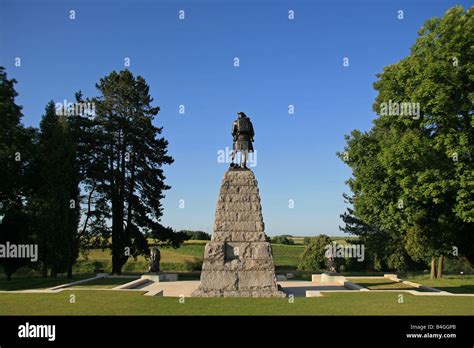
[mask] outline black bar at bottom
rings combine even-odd
[[[252,316],[248,317],[242,316],[203,317],[195,316],[184,317],[174,316],[116,316],[112,317],[90,316],[55,316],[51,317],[27,316],[0,316],[0,348],[6,348],[16,345],[56,345],[131,344],[135,345],[150,344],[160,347],[164,344],[215,345],[225,346],[224,342],[231,344],[247,343],[258,344],[281,344],[291,346],[300,343],[306,343],[312,346],[323,343],[336,345],[345,344],[372,344],[380,346],[387,344],[437,345],[441,344],[450,346],[461,345],[472,346],[474,334],[474,321],[472,316],[392,316]],[[55,325],[55,334],[54,341],[43,338],[19,337],[19,327],[26,324],[33,325]]]

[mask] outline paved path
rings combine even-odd
[[[296,297],[305,297],[307,290],[319,291],[340,290],[349,290],[337,282],[331,283],[318,283],[307,281],[281,281],[277,283],[281,286],[283,291],[288,295],[292,294]]]
[[[159,291],[163,291],[163,296],[177,297],[182,296],[189,297],[194,290],[198,288],[199,284],[199,281],[179,281],[177,282],[159,282],[153,283],[141,288],[140,290],[154,293],[158,293]],[[283,291],[288,294],[292,294],[296,297],[306,297],[306,290],[324,291],[333,290],[347,290],[345,287],[337,283],[331,283],[319,284],[306,281],[280,281],[279,283],[282,287]]]
[[[74,288],[74,291],[79,290],[110,291],[136,291],[145,292],[145,295],[150,296],[160,295],[170,297],[178,297],[182,296],[189,297],[194,290],[198,288],[200,281],[197,280],[193,281],[175,281],[153,282],[137,289],[101,289],[95,288],[89,290],[86,286],[82,288]],[[291,294],[297,297],[306,297],[306,291],[312,291],[316,294],[322,295],[321,292],[344,292],[361,293],[361,291],[348,289],[339,283],[335,282],[322,283],[307,281],[297,281],[289,280],[287,281],[279,281],[278,284],[281,285],[283,291],[289,295]],[[443,291],[435,292],[422,292],[411,289],[402,290],[401,288],[394,290],[370,290],[371,293],[391,292],[402,293],[409,293],[418,296],[465,296],[472,297],[474,294],[455,294]],[[56,293],[71,289],[65,286],[57,286],[53,288],[45,289],[20,290],[12,291],[0,291],[0,293]],[[364,289],[364,292],[368,292],[368,289]]]
[[[166,282],[154,282],[140,289],[141,291],[145,291],[154,293],[158,293],[159,291],[163,291],[163,296],[178,297],[182,296],[189,297],[194,290],[198,288],[200,281],[196,280],[197,281],[188,281]]]

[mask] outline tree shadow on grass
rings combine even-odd
[[[474,294],[474,285],[461,285],[459,286],[433,286],[437,289],[448,292],[456,294]]]
[[[14,278],[8,282],[6,279],[0,279],[0,291],[14,291],[18,290],[39,289],[43,289],[52,287],[84,279],[85,278],[74,278],[70,279],[64,278],[53,278],[31,277],[23,277],[19,278]]]

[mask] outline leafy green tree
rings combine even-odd
[[[4,68],[0,66],[0,159],[2,164],[0,167],[0,215],[5,216],[10,208],[17,209],[23,207],[31,188],[28,184],[32,175],[31,170],[31,164],[33,149],[33,141],[35,134],[34,129],[28,128],[24,128],[21,122],[22,114],[20,106],[15,103],[15,97],[18,95],[14,88],[16,80],[8,78]]]
[[[298,270],[325,270],[327,267],[327,259],[325,255],[327,246],[332,245],[332,241],[331,238],[325,235],[321,235],[311,239],[311,241],[306,247],[304,252],[298,265]]]
[[[0,244],[4,245],[8,242],[12,245],[29,244],[31,241],[31,234],[29,220],[30,216],[22,210],[16,210],[10,209],[7,215],[3,219],[0,225]],[[13,257],[15,258],[0,257],[0,263],[7,278],[7,280],[11,280],[13,274],[20,268],[28,264],[29,259]]]
[[[274,237],[271,239],[272,243],[276,244],[293,245],[294,245],[294,240],[286,236],[281,235],[283,236],[278,236]]]
[[[473,245],[464,242],[470,238],[474,220],[474,201],[473,192],[468,183],[473,181],[474,165],[472,158],[474,139],[472,115],[473,86],[472,82],[474,33],[473,8],[465,11],[460,7],[454,7],[442,18],[429,19],[419,32],[419,36],[411,51],[411,55],[397,63],[386,67],[373,87],[379,92],[373,107],[379,116],[374,122],[374,127],[368,132],[353,131],[350,137],[346,137],[347,145],[343,154],[339,154],[353,170],[353,177],[347,181],[353,193],[353,214],[364,223],[392,236],[399,234],[405,250],[415,260],[431,261],[431,275],[435,277],[435,258],[440,257],[438,274],[442,277],[442,265],[443,255],[448,255],[455,247],[466,256],[473,255]],[[412,112],[386,112],[389,104],[405,105],[413,108]]]
[[[9,240],[12,244],[32,242],[31,231],[27,222],[30,218],[26,205],[33,189],[32,184],[35,174],[32,168],[32,160],[34,152],[35,129],[31,128],[25,128],[21,123],[22,114],[21,107],[14,102],[17,95],[14,87],[16,80],[8,78],[4,68],[0,66],[0,159],[1,163],[0,170],[0,243],[4,244]],[[16,270],[25,264],[25,260],[15,259],[5,259],[0,260],[9,280]]]
[[[361,219],[356,216],[353,208],[348,207],[345,213],[339,215],[345,224],[340,230],[349,234],[358,236],[358,244],[363,244],[365,248],[365,263],[371,270],[380,271],[408,271],[406,270],[420,267],[417,263],[413,261],[404,248],[403,237],[398,231],[384,230],[364,223]],[[344,193],[344,200],[351,206],[353,205],[353,198]]]
[[[185,234],[189,240],[209,240],[211,239],[211,235],[203,231],[198,231],[184,230],[180,231],[180,232]]]

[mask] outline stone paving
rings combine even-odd
[[[284,293],[298,297],[321,297],[324,293],[339,292],[364,293],[370,292],[375,293],[385,292],[408,293],[417,296],[464,296],[473,297],[474,294],[456,294],[431,288],[423,287],[426,289],[433,289],[433,292],[425,291],[421,292],[414,289],[376,290],[371,290],[366,288],[358,289],[351,288],[347,286],[349,282],[339,276],[320,280],[320,275],[314,275],[312,281],[284,280],[277,282]],[[151,281],[133,286],[138,280],[134,280],[130,282],[111,289],[107,288],[101,289],[97,288],[91,289],[95,291],[138,291],[142,293],[146,296],[189,297],[199,286],[200,280],[184,281],[161,281],[157,282]],[[68,290],[75,285],[87,282],[99,278],[105,278],[109,276],[101,275],[97,277],[72,283],[62,285],[46,289],[37,289],[6,291],[0,291],[0,293],[57,293]],[[74,291],[92,290],[85,285],[83,288],[74,287]],[[421,284],[409,283],[415,286],[421,287]],[[357,276],[350,279],[356,281]],[[131,285],[128,289],[125,285]],[[380,277],[369,277],[375,279]],[[401,279],[395,278],[401,282]],[[392,279],[386,276],[385,278]]]

